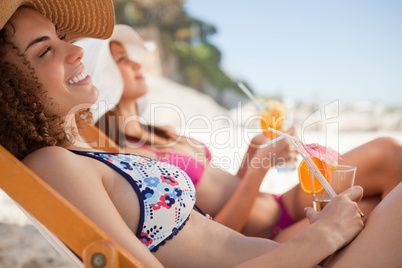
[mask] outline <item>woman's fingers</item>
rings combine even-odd
[[[354,186],[350,188],[341,193],[340,195],[342,195],[348,198],[353,201],[357,202],[358,203],[362,199],[363,195],[363,188],[360,186]]]
[[[338,249],[339,248],[345,245],[349,242],[363,229],[364,225],[360,209],[359,209],[357,204],[354,200],[360,200],[363,193],[361,186],[355,186],[336,196],[321,212],[316,212],[311,208],[306,208],[305,210],[306,216],[309,220],[311,224],[318,224],[315,226],[322,226],[319,228],[324,228],[329,230],[333,239],[332,240]]]
[[[306,217],[309,219],[310,224],[314,222],[314,220],[315,222],[317,218],[317,214],[320,212],[316,212],[312,207],[306,207],[305,210]]]
[[[364,214],[358,206],[356,202],[353,202],[356,204],[358,213],[361,218],[363,219],[365,216]]]

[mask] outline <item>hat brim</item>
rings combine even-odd
[[[124,45],[129,57],[133,61],[138,62],[142,62],[142,57],[147,48],[146,48],[143,40],[135,30],[130,26],[121,24],[117,24],[114,28],[113,34],[109,39],[109,41],[115,41],[119,42]]]
[[[108,40],[103,40],[87,38],[76,41],[74,44],[84,49],[84,55],[82,62],[86,71],[92,78],[93,84],[98,88],[99,96],[97,103],[91,109],[94,122],[97,122],[106,112],[111,110],[119,103],[123,93],[124,87],[124,82],[121,74],[111,54],[109,45],[111,41],[116,41],[120,43],[125,47],[130,59],[134,61],[141,62],[141,57],[146,49],[144,42],[134,29],[130,26],[126,25],[115,25],[113,35]],[[143,113],[147,106],[148,98],[146,95],[137,99],[137,108],[139,114]]]
[[[1,30],[15,12],[21,6],[27,6],[36,10],[55,24],[60,32],[66,35],[66,40],[70,42],[85,37],[89,37],[105,39],[111,36],[114,26],[114,9],[112,0],[68,0],[2,0],[0,4],[0,25]]]

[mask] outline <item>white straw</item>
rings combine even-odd
[[[251,92],[243,83],[239,82],[238,81],[238,85],[243,91],[253,102],[255,104],[259,111],[263,111],[264,109],[255,97]]]
[[[304,147],[298,139],[294,137],[282,132],[269,127],[268,130],[269,130],[278,134],[285,137],[289,138],[292,143],[306,162],[310,169],[323,186],[330,196],[333,198],[337,195],[333,189],[321,173],[316,165],[307,152]],[[278,137],[277,139],[270,141],[268,145],[278,141]],[[260,146],[261,149],[263,145],[265,148],[264,144]]]
[[[274,143],[279,141],[284,138],[286,137],[284,136],[279,136],[279,137],[272,140],[258,147],[260,148],[264,148]]]

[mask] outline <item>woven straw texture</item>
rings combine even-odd
[[[66,34],[66,41],[73,41],[83,37],[90,37],[106,39],[112,34],[115,20],[113,4],[112,0],[1,0],[0,5],[0,25],[2,29],[7,22],[18,8],[23,5],[33,8],[50,20],[57,26],[60,33]]]

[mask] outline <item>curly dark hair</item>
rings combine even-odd
[[[65,122],[60,116],[47,113],[40,97],[44,96],[45,92],[41,83],[39,82],[34,70],[24,55],[10,40],[13,26],[9,24],[0,31],[0,144],[4,147],[20,160],[32,152],[43,147],[50,146],[67,146],[68,142],[67,136],[64,129]]]

